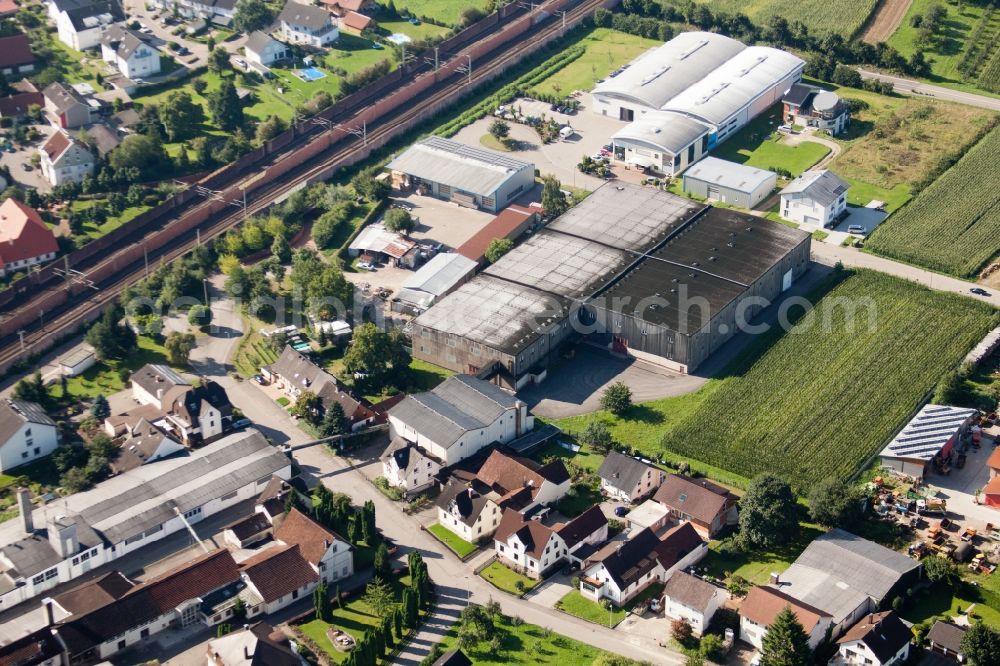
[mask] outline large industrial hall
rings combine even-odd
[[[751,297],[774,299],[809,267],[810,234],[727,209],[712,208],[657,189],[625,184],[606,184],[412,322],[415,357],[460,372],[476,373],[496,369],[501,382],[515,389],[544,378],[549,357],[567,338],[584,336],[601,345],[683,372],[692,371],[737,331],[739,321],[751,319],[761,309]]]
[[[745,124],[775,103],[802,77],[805,61],[791,53],[770,47],[749,46],[725,36],[702,32],[685,32],[639,58],[620,73],[600,83],[593,91],[593,112],[631,123],[612,137],[615,160],[670,176],[680,173]]]

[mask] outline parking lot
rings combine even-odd
[[[57,129],[48,124],[38,124],[33,126],[43,135],[39,140],[28,144],[12,153],[0,152],[0,163],[8,168],[15,183],[28,187],[34,188],[41,192],[46,193],[51,190],[51,186],[44,178],[40,169],[32,167],[30,171],[25,169],[23,165],[30,165],[32,156],[36,155],[39,149]]]
[[[628,123],[591,113],[589,109],[591,99],[588,92],[578,97],[581,108],[574,114],[552,112],[549,104],[533,100],[521,98],[514,101],[510,106],[520,109],[522,114],[554,119],[573,128],[575,133],[567,139],[546,144],[542,143],[535,129],[526,125],[510,122],[510,139],[518,143],[516,149],[509,152],[512,156],[534,163],[540,173],[554,175],[565,185],[592,191],[603,184],[605,180],[581,173],[576,167],[584,155],[592,155],[600,151],[601,147],[609,142],[612,135]],[[478,146],[493,120],[492,116],[481,119],[460,131],[453,139],[469,145]],[[620,166],[614,170],[617,177],[624,178],[627,173],[638,178],[642,175],[635,171],[627,172]]]

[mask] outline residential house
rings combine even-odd
[[[139,78],[157,75],[161,71],[159,51],[147,44],[142,35],[130,29],[115,24],[107,30],[101,39],[101,51],[103,60],[115,66],[122,75],[129,79],[135,80]]]
[[[14,0],[0,0],[0,18],[5,18],[14,17],[20,9],[19,4]]]
[[[846,210],[849,184],[830,171],[825,169],[806,171],[796,178],[780,191],[780,214],[782,218],[797,223],[824,227],[834,224]]]
[[[461,649],[456,649],[447,652],[433,662],[432,666],[472,666],[473,662],[463,653]]]
[[[261,599],[262,610],[258,611],[270,614],[282,609],[299,599],[308,597],[319,583],[319,574],[301,554],[300,546],[296,544],[264,549],[241,563],[240,568],[244,580],[252,591]]]
[[[287,637],[280,631],[274,629],[269,623],[261,621],[210,641],[207,647],[207,666],[304,666],[305,663],[292,648]]]
[[[671,576],[664,587],[663,596],[665,617],[671,620],[684,620],[690,625],[696,635],[703,635],[715,613],[724,603],[728,596],[724,588],[683,571],[678,571]]]
[[[53,634],[50,628],[45,627],[0,646],[0,664],[12,666],[63,666],[62,656],[63,652],[61,644]]]
[[[123,138],[116,130],[103,123],[93,125],[87,129],[87,135],[93,148],[101,159],[106,159],[111,152],[121,144]]]
[[[531,459],[510,455],[499,450],[493,450],[476,474],[475,481],[496,491],[502,496],[524,489],[528,489],[532,505],[546,505],[556,502],[564,497],[569,490],[571,483],[571,476],[562,461],[557,459],[545,465],[540,465]]]
[[[581,564],[580,590],[583,595],[595,601],[605,598],[620,607],[650,585],[669,581],[675,572],[695,563],[707,554],[707,543],[703,541],[690,523],[685,523],[674,528],[661,538],[649,529],[644,530],[627,540],[609,543]]]
[[[913,634],[909,627],[891,610],[867,615],[852,627],[837,641],[838,649],[837,654],[829,661],[829,666],[889,666],[905,662],[909,656]]]
[[[293,0],[289,0],[280,13],[277,18],[280,34],[286,41],[320,48],[330,45],[338,39],[339,35],[338,27],[334,23],[329,12],[319,7],[301,4]]]
[[[16,34],[0,38],[0,72],[6,77],[16,79],[20,78],[24,75],[34,72],[35,68],[35,58],[32,52],[30,40],[25,34]]]
[[[50,455],[57,447],[59,440],[58,427],[38,403],[0,397],[0,473],[6,473],[15,468]]]
[[[298,546],[302,557],[308,562],[323,581],[330,583],[354,575],[353,548],[347,540],[334,533],[299,511],[293,508],[284,518],[274,532],[275,540],[288,545]]]
[[[922,570],[920,562],[883,546],[839,529],[833,529],[814,540],[786,571],[774,577],[772,584],[780,588],[783,593],[811,607],[820,609],[831,619],[833,636],[837,637],[868,614],[874,612],[919,583]]]
[[[17,494],[20,519],[0,523],[0,610],[5,610],[104,565],[258,495],[274,476],[289,478],[292,466],[288,457],[270,445],[260,433],[252,429],[230,435],[184,455],[178,455],[120,473],[104,481],[95,488],[61,498],[58,505],[33,510],[27,490]]]
[[[578,566],[593,555],[608,540],[609,532],[609,524],[607,518],[599,505],[594,505],[576,517],[567,522],[555,526],[555,531],[565,544],[568,558],[570,562]]]
[[[658,531],[667,526],[671,521],[671,511],[654,500],[649,499],[631,510],[625,517],[629,530],[637,532],[647,528]]]
[[[369,16],[352,11],[348,11],[344,15],[340,17],[340,26],[347,32],[358,35],[371,28],[374,22]]]
[[[118,599],[80,616],[73,615],[54,626],[54,630],[66,648],[70,663],[85,663],[104,660],[169,628],[190,626],[207,621],[202,609],[203,599],[224,589],[234,590],[240,582],[240,571],[228,550],[219,549],[198,557],[193,560],[132,588]]]
[[[566,523],[549,526],[514,509],[506,508],[494,535],[495,552],[499,561],[518,572],[531,578],[540,579],[551,569],[563,562],[573,551],[607,540],[607,522],[602,513],[600,517],[589,511]]]
[[[350,12],[364,13],[378,8],[374,0],[321,0],[322,3],[329,11],[337,16],[343,16]]]
[[[939,620],[934,623],[926,637],[927,648],[931,651],[958,663],[965,663],[966,659],[961,650],[961,643],[967,629],[953,623]]]
[[[409,395],[388,411],[391,436],[402,438],[415,443],[430,455],[448,466],[470,457],[492,443],[508,444],[533,429],[534,417],[528,412],[526,404],[493,384],[470,375],[453,375],[430,391]]]
[[[143,405],[152,405],[160,412],[166,411],[173,402],[191,388],[191,384],[174,370],[165,365],[159,364],[146,364],[130,376],[133,399]]]
[[[0,277],[20,271],[24,271],[35,265],[54,259],[58,251],[58,245],[53,233],[45,224],[36,210],[11,197],[0,204]]]
[[[982,491],[983,504],[996,508],[1000,507],[1000,448],[995,448],[987,461],[986,465],[989,471],[989,478]]]
[[[814,649],[825,637],[827,630],[831,628],[831,618],[827,613],[802,602],[771,586],[754,586],[739,607],[740,623],[739,638],[760,650],[768,628],[783,609],[790,608],[803,628],[809,639],[809,646]]]
[[[805,127],[829,131],[833,136],[846,130],[850,117],[850,108],[836,93],[815,86],[799,82],[793,84],[782,99],[784,121],[789,125],[801,125]]]
[[[396,487],[408,492],[414,492],[427,488],[435,483],[437,475],[441,469],[441,463],[420,450],[417,445],[400,437],[395,437],[380,458],[383,466],[383,476],[390,486]]]
[[[13,84],[14,92],[4,97],[0,97],[0,118],[22,118],[28,114],[30,107],[36,106],[40,109],[44,108],[45,102],[44,96],[29,80],[25,79]]]
[[[56,23],[59,40],[77,51],[81,51],[98,46],[104,34],[111,26],[126,21],[126,16],[119,0],[48,0],[50,18]]]
[[[673,518],[682,521],[690,521],[698,532],[706,537],[713,537],[726,527],[737,524],[738,515],[737,504],[738,498],[727,489],[703,479],[699,479],[677,474],[669,474],[654,495],[654,500],[669,509]]]
[[[264,66],[269,66],[290,56],[287,46],[264,32],[258,30],[250,33],[244,46],[246,61]]]
[[[75,129],[93,122],[94,109],[87,99],[72,87],[61,82],[54,82],[42,90],[45,101],[45,111],[50,117],[56,126],[65,129]]]
[[[162,429],[143,418],[133,426],[128,429],[126,438],[121,442],[119,455],[111,463],[112,469],[117,473],[123,472],[179,454],[186,452],[185,446],[175,439],[171,437]]]
[[[154,4],[163,10],[171,12],[175,11],[180,15],[186,18],[198,18],[213,22],[217,25],[227,26],[230,22],[235,13],[236,0],[155,0]]]
[[[515,510],[522,509],[527,500],[527,493],[519,493],[516,498],[507,497],[502,498],[494,492],[481,492],[468,485],[452,480],[442,490],[435,502],[438,514],[438,523],[468,542],[476,543],[492,536],[498,528],[505,507]]]
[[[95,164],[94,156],[86,147],[64,131],[57,131],[45,143],[40,150],[40,168],[45,179],[53,186],[57,186],[70,182],[79,182],[83,180],[84,176],[93,172]]]
[[[615,451],[608,454],[598,470],[598,475],[601,481],[601,491],[611,498],[630,503],[636,502],[653,494],[660,486],[666,478],[666,473],[655,467],[630,456]]]
[[[377,416],[368,403],[355,396],[332,375],[318,366],[308,357],[297,351],[290,345],[286,345],[282,353],[274,363],[262,369],[262,374],[286,393],[291,399],[296,399],[302,391],[309,390],[319,397],[324,409],[330,409],[335,402],[340,404],[352,430],[356,432],[374,423]]]

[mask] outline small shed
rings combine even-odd
[[[96,361],[96,357],[94,349],[87,344],[70,352],[59,359],[59,366],[61,374],[68,377],[74,377],[81,374],[94,365]]]
[[[694,195],[749,209],[756,205],[773,191],[777,183],[777,174],[769,170],[752,167],[712,157],[706,157],[683,173],[683,191]]]
[[[670,519],[670,510],[654,500],[651,499],[644,502],[627,514],[626,518],[630,531],[638,532],[644,529],[648,528],[656,531],[666,526]]]

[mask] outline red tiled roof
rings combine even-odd
[[[560,484],[569,478],[568,473],[560,460],[540,468],[530,460],[506,455],[495,449],[480,468],[476,477],[481,482],[504,494],[529,486],[534,497],[545,481]]]
[[[329,544],[335,541],[347,542],[333,532],[328,530],[298,510],[293,508],[285,517],[280,526],[274,533],[275,539],[290,545],[298,545],[301,550],[301,555],[310,563],[317,565],[325,554]]]
[[[996,447],[993,451],[987,461],[987,467],[1000,471],[1000,447]]]
[[[360,11],[365,5],[367,0],[322,0],[323,4],[330,5],[334,5],[345,11]]]
[[[62,131],[56,131],[43,146],[42,149],[48,156],[51,161],[56,161],[61,154],[73,143],[68,135]]]
[[[18,117],[26,114],[29,106],[36,105],[40,107],[44,105],[44,96],[39,92],[24,92],[10,95],[0,98],[0,117]]]
[[[0,0],[0,16],[5,16],[15,14],[19,9],[19,5],[13,0]]]
[[[494,536],[495,539],[507,544],[511,536],[516,534],[519,539],[525,546],[526,554],[536,560],[540,558],[554,531],[537,520],[525,519],[521,513],[512,509],[506,509],[503,514]]]
[[[269,548],[241,563],[240,568],[244,572],[267,604],[311,583],[319,582],[319,575],[302,556],[298,545],[290,545],[282,548]]]
[[[983,495],[1000,495],[1000,474],[989,480],[989,481],[985,486],[983,490]]]
[[[823,617],[831,617],[827,613],[802,602],[773,588],[766,586],[754,586],[740,606],[740,615],[762,626],[769,626],[786,606],[790,607],[808,635]]]
[[[52,232],[46,227],[36,210],[11,198],[9,198],[0,205],[0,265],[6,265],[17,261],[34,258],[58,251],[58,245]]]
[[[183,602],[203,595],[222,587],[239,579],[238,566],[228,550],[219,549],[204,555],[133,588],[124,595],[125,600],[139,594],[161,614],[175,608]]]
[[[35,59],[31,49],[31,44],[27,36],[23,34],[16,34],[5,37],[0,37],[0,67],[15,67],[26,64],[33,63]],[[1,8],[0,13],[4,13]]]
[[[367,29],[373,20],[369,17],[354,11],[348,11],[341,19],[342,25],[355,30],[361,31]]]
[[[732,496],[727,489],[702,479],[697,479],[677,474],[669,474],[652,499],[666,507],[687,515],[702,524],[710,525],[717,515],[725,510],[728,502],[732,501]]]
[[[491,241],[500,238],[508,238],[513,240],[526,230],[534,218],[536,213],[530,209],[515,205],[512,205],[502,211],[491,221],[458,248],[456,252],[474,261],[481,263],[485,261],[485,253]]]

